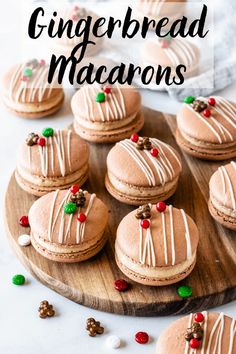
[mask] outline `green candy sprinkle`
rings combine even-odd
[[[187,96],[186,98],[185,96],[184,103],[189,104],[193,103],[194,102],[196,98],[193,96]]]
[[[65,214],[69,214],[67,215],[75,213],[76,209],[77,209],[76,204],[72,202],[69,202],[65,204],[64,209]]]
[[[24,67],[23,75],[27,77],[31,77],[32,75],[32,69],[30,67],[26,67],[25,69]]]
[[[45,137],[49,137],[53,136],[54,132],[55,131],[51,128],[45,128],[44,130],[43,128],[42,135]]]
[[[96,100],[96,102],[100,103],[104,102],[106,97],[104,93],[103,92],[99,92],[97,95]]]
[[[178,295],[183,298],[187,298],[192,296],[192,288],[189,286],[182,286],[178,288]]]
[[[13,275],[12,282],[14,285],[23,285],[25,282],[25,277],[23,275],[19,274],[18,274],[14,276]]]

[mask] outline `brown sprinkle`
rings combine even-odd
[[[151,206],[149,204],[145,204],[145,205],[139,207],[137,211],[135,216],[136,216],[137,219],[150,219],[151,217]]]
[[[87,318],[86,329],[89,333],[89,336],[94,337],[98,334],[100,335],[104,333],[104,328],[101,326],[99,321],[97,321],[93,318],[89,318],[88,320]]]
[[[208,106],[206,103],[200,100],[195,100],[192,105],[194,110],[199,113],[200,113],[205,110]]]
[[[40,306],[38,310],[39,314],[40,319],[41,318],[52,317],[55,315],[55,311],[53,310],[53,306],[48,303],[49,302],[45,300],[40,302]]]
[[[29,134],[26,140],[26,143],[28,146],[32,146],[37,144],[39,137],[39,135],[32,132],[32,133]]]
[[[86,199],[84,192],[81,190],[75,194],[71,194],[70,197],[70,201],[76,204],[77,207],[83,207],[85,205]]]

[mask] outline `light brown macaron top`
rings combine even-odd
[[[222,212],[227,211],[224,209],[228,209],[229,215],[233,212],[236,217],[236,162],[232,161],[228,165],[220,166],[217,170],[211,177],[209,185],[210,187],[210,197],[211,201],[216,208],[220,208]]]
[[[184,339],[188,328],[190,328],[194,320],[194,315],[185,316],[178,320],[173,322],[160,336],[157,343],[156,354],[173,354],[173,347],[174,349],[174,354],[181,354],[185,353],[187,354],[194,353],[198,354],[205,353],[210,353],[231,354],[236,353],[236,342],[235,338],[236,324],[235,320],[221,313],[207,312],[203,312],[204,318],[204,322],[202,323],[203,331],[203,338],[200,346],[198,349],[194,350],[189,347],[189,342]]]
[[[142,60],[143,64],[154,65],[160,65],[164,67],[169,66],[174,69],[180,64],[185,65],[188,71],[192,71],[197,69],[199,63],[200,55],[199,50],[195,44],[190,42],[185,39],[180,39],[176,38],[168,39],[163,38],[162,40],[153,40],[153,39],[145,41],[145,43],[142,49]]]
[[[151,205],[151,211],[150,226],[146,229],[141,226],[141,220],[136,217],[137,209],[125,216],[119,225],[117,231],[116,245],[122,253],[130,258],[133,262],[144,266],[157,267],[171,267],[194,258],[197,249],[199,237],[197,226],[191,218],[184,211],[169,205],[164,212],[158,212],[155,205]]]
[[[182,170],[181,160],[176,150],[167,144],[155,138],[150,138],[153,148],[158,149],[158,156],[155,157],[151,155],[151,151],[145,150],[139,150],[136,143],[128,139],[123,140],[115,145],[110,151],[107,157],[108,176],[110,175],[114,176],[119,180],[127,184],[142,187],[151,187],[163,185],[177,178]]]
[[[89,154],[89,149],[87,143],[83,140],[75,133],[70,130],[62,130],[54,131],[52,136],[45,138],[46,142],[44,146],[40,146],[36,144],[32,146],[27,145],[26,141],[22,143],[18,150],[17,169],[22,177],[29,175],[40,177],[51,178],[63,177],[70,175],[79,170],[88,164]]]
[[[105,102],[96,102],[97,95],[103,91],[101,87],[97,84],[93,85],[86,85],[76,92],[72,99],[71,103],[73,112],[75,116],[75,119],[87,121],[94,123],[108,123],[106,124],[123,121],[129,118],[134,118],[141,109],[141,97],[139,91],[133,87],[117,85],[111,86],[111,92],[105,95]]]
[[[149,15],[155,17],[155,16],[162,17],[166,16],[170,17],[175,15],[183,11],[183,5],[185,5],[186,0],[139,0],[137,5],[138,9],[143,15]]]
[[[40,239],[47,243],[51,243],[59,245],[79,245],[85,243],[89,247],[89,243],[94,244],[96,241],[96,237],[101,238],[108,220],[108,211],[105,205],[96,195],[85,192],[84,193],[86,200],[84,207],[78,207],[76,211],[70,215],[65,213],[64,209],[65,205],[69,202],[72,194],[69,190],[57,190],[47,194],[37,200],[32,206],[29,212],[29,220],[31,228],[31,232],[36,241]],[[86,214],[87,218],[83,223],[78,221],[77,219],[80,213]]]
[[[207,144],[214,145],[222,145],[224,144],[228,146],[235,145],[236,141],[236,124],[235,120],[236,114],[236,105],[223,97],[213,96],[210,98],[215,100],[215,106],[208,104],[209,98],[199,97],[201,98],[196,98],[206,104],[205,110],[206,109],[210,111],[210,117],[204,117],[204,111],[200,112],[195,111],[193,107],[194,102],[191,104],[184,104],[177,116],[177,121],[178,129],[185,139],[190,140],[192,139],[195,144],[201,144],[207,147]]]
[[[32,113],[30,112],[36,113],[42,110],[46,111],[59,104],[63,99],[64,95],[62,87],[59,86],[57,82],[57,75],[55,75],[52,83],[48,84],[48,76],[49,66],[42,60],[33,59],[10,68],[5,74],[3,78],[3,100],[8,107],[14,110],[21,112]]]

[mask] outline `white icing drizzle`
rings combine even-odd
[[[160,12],[163,6],[165,0],[154,1],[152,0],[144,0],[142,1],[146,12],[149,13],[156,14],[154,15],[159,15]]]
[[[42,102],[42,101],[47,89],[49,88],[47,95],[47,99],[49,97],[53,88],[53,85],[56,79],[55,77],[51,84],[48,84],[47,78],[48,72],[48,66],[39,64],[36,66],[27,65],[27,62],[22,64],[18,65],[13,74],[11,78],[9,89],[9,95],[10,99],[17,102],[30,103],[35,101]],[[32,71],[32,76],[26,81],[22,81],[21,78],[23,74],[24,67],[31,67]]]
[[[55,153],[54,148],[54,143],[56,147],[57,157],[59,164],[61,175],[64,177],[66,173],[66,161],[67,159],[70,172],[72,168],[71,163],[71,147],[70,149],[71,141],[71,132],[69,129],[67,132],[66,142],[64,144],[63,133],[62,129],[57,131],[59,132],[54,133],[53,137],[49,137],[44,147],[38,146],[40,156],[41,166],[42,175],[46,177],[48,176],[49,166],[49,157],[50,159],[52,172],[53,176],[55,172],[55,162],[56,162],[54,154]],[[65,149],[68,149],[66,154]],[[49,148],[50,145],[50,150]]]
[[[226,166],[222,166],[217,170],[219,170],[222,183],[224,198],[224,205],[226,205],[227,199],[227,187],[225,186],[228,186],[230,197],[232,209],[235,211],[236,209],[236,201],[233,186],[233,184],[231,180],[228,172]],[[234,168],[236,169],[236,164],[232,161],[231,163]]]
[[[86,109],[87,120],[88,119],[95,121],[94,106],[97,105],[101,118],[103,122],[118,120],[126,118],[127,114],[125,106],[125,102],[124,97],[122,91],[118,86],[114,86],[111,90],[111,93],[106,95],[106,100],[102,103],[95,103],[96,95],[101,91],[101,87],[97,84],[93,86],[86,86],[82,89],[83,99]]]
[[[148,264],[146,265],[155,267],[156,265],[156,258],[154,248],[151,231],[151,223],[150,221],[150,226],[146,231],[146,236],[144,242],[144,247],[143,244],[143,229],[141,226],[141,222],[139,223],[140,233],[140,244],[139,248],[140,252],[140,258],[139,260],[141,264]]]
[[[175,265],[176,256],[175,251],[175,242],[174,231],[173,214],[173,209],[172,205],[169,205],[168,210],[169,210],[170,224],[171,243],[171,247],[172,261],[172,265]]]
[[[225,314],[221,313],[220,314],[214,325],[210,334],[206,350],[206,354],[216,354],[216,349],[218,349],[218,353],[221,353],[222,341],[223,332],[224,328],[224,315]],[[216,339],[216,341],[214,349],[214,351],[211,350],[212,340],[213,342],[214,335],[217,330]],[[218,327],[218,331],[217,329]]]
[[[186,341],[185,345],[185,349],[184,354],[189,354],[189,352],[191,348],[189,346],[189,342]],[[193,316],[192,312],[189,316],[188,325],[187,329],[188,328],[191,328]]]
[[[117,143],[124,148],[135,161],[138,165],[145,176],[146,176],[149,186],[155,186],[160,182],[156,180],[154,172],[157,172],[161,185],[164,185],[168,180],[168,174],[171,181],[175,175],[175,171],[170,160],[162,148],[166,148],[171,154],[181,169],[181,163],[176,153],[166,144],[156,139],[150,139],[152,145],[158,149],[159,153],[158,158],[151,155],[149,151],[144,150],[143,153],[136,149],[135,143],[131,142],[131,141],[127,139]],[[146,155],[147,159],[144,159]]]
[[[59,190],[56,190],[54,193],[54,194],[50,210],[49,220],[48,231],[48,240],[51,241],[52,241],[51,237],[52,231],[52,224],[53,216],[55,205],[56,200],[59,192]]]
[[[84,241],[84,236],[87,219],[86,218],[85,222],[81,223],[79,221],[77,222],[76,235],[76,243],[79,244]],[[96,197],[96,194],[92,194],[89,200],[88,206],[87,207],[84,213],[86,216],[87,218],[89,213],[90,212]],[[80,207],[78,215],[81,213],[81,209]]]
[[[185,104],[186,107],[194,113],[195,113],[198,118],[210,129],[217,138],[220,144],[222,144],[222,139],[220,135],[217,131],[210,123],[210,118],[206,119],[201,116],[201,114],[200,114],[193,109],[191,105],[187,104]]]
[[[167,239],[166,232],[165,217],[165,213],[163,213],[165,212],[161,213],[162,223],[163,239],[164,245],[164,253],[165,263],[167,266],[168,262],[168,256]]]
[[[191,240],[190,236],[189,227],[187,219],[186,214],[182,208],[181,211],[181,212],[183,220],[185,227],[185,231],[186,247],[186,251],[187,259],[191,259],[192,257],[192,253]]]
[[[229,349],[228,354],[233,354],[233,349],[234,339],[236,331],[236,321],[234,320],[232,320],[230,331],[230,338]]]

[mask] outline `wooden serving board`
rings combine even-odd
[[[225,229],[213,221],[208,211],[207,205],[208,199],[208,183],[210,177],[220,163],[202,161],[182,154],[176,144],[174,136],[176,125],[174,116],[166,115],[144,108],[146,123],[141,135],[145,136],[156,137],[170,144],[181,153],[183,165],[183,171],[176,194],[168,201],[175,206],[183,208],[195,220],[200,232],[200,241],[196,267],[190,276],[185,280],[175,285],[163,287],[150,287],[131,282],[130,290],[124,293],[117,292],[114,288],[114,279],[125,278],[117,267],[114,258],[114,241],[117,227],[122,218],[133,209],[117,201],[106,192],[104,185],[104,178],[106,170],[106,157],[111,145],[91,145],[91,165],[89,181],[84,188],[96,193],[107,205],[110,211],[109,225],[107,229],[109,240],[104,250],[94,258],[81,264],[61,264],[45,259],[34,250],[32,246],[24,248],[20,247],[17,242],[17,237],[26,231],[18,223],[19,217],[27,213],[35,198],[20,189],[15,180],[14,175],[10,180],[6,196],[5,211],[5,222],[9,239],[17,255],[29,271],[44,284],[64,296],[78,303],[104,311],[120,314],[143,316],[182,314],[192,311],[198,311],[226,303],[236,299],[236,233]],[[193,297],[183,300],[177,295],[177,288],[181,285],[190,285],[193,289]]]

